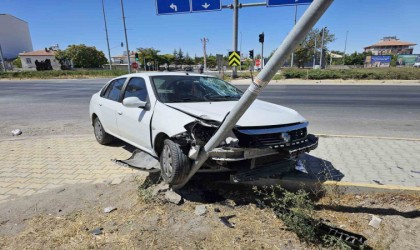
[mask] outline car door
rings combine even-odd
[[[123,88],[126,78],[120,78],[112,81],[107,87],[105,91],[101,96],[98,103],[99,107],[98,108],[100,111],[98,115],[101,122],[106,132],[118,136],[118,130],[116,118],[117,118],[117,110],[121,104],[121,92]]]
[[[117,123],[119,131],[122,137],[136,146],[146,151],[150,151],[152,149],[150,139],[150,123],[153,112],[151,103],[155,99],[150,97],[148,92],[152,93],[151,89],[148,91],[145,79],[141,77],[131,77],[129,80],[125,88],[124,94],[122,99],[129,97],[138,97],[142,101],[147,102],[146,108],[140,108],[126,107],[120,102],[117,114]]]

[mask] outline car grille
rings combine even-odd
[[[286,145],[306,138],[307,134],[307,127],[300,128],[295,126],[291,126],[289,131],[287,126],[279,126],[279,132],[267,133],[263,133],[265,132],[264,128],[259,128],[254,130],[251,128],[244,130],[240,128],[234,129],[234,133],[239,140],[239,146],[244,147],[262,147],[267,146]],[[276,130],[276,128],[270,127],[270,131]]]

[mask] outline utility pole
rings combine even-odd
[[[346,47],[347,43],[348,33],[349,32],[347,29],[346,33],[345,44],[344,48],[343,61],[343,65],[345,65],[345,61],[346,51]]]
[[[201,39],[201,41],[203,45],[204,61],[204,71],[208,70],[207,69],[207,63],[206,58],[207,60],[206,56],[207,58],[206,50],[206,46],[209,41],[209,39],[204,37],[204,38]]]
[[[5,63],[4,59],[1,44],[0,46],[0,58],[2,65],[3,71],[6,72],[6,70],[7,72]]]
[[[238,49],[238,9],[239,7],[238,0],[233,0],[233,51],[237,51]],[[232,78],[237,78],[238,74],[237,73],[237,66],[233,66],[232,74]]]
[[[104,20],[106,35],[107,44],[109,59],[109,65],[111,71],[112,69],[112,58],[111,58],[109,42],[107,26],[105,11],[104,4],[104,0],[102,0],[102,8]]]
[[[294,23],[294,27],[296,24],[297,18],[297,14],[298,4],[296,4],[295,6],[295,10]],[[291,56],[291,60],[290,67],[292,68],[294,64],[294,51],[293,51]]]
[[[128,43],[127,33],[125,19],[124,9],[123,4],[123,0],[120,0],[121,4],[122,15],[123,19],[124,28],[126,44],[127,57],[128,67],[128,73],[131,73],[131,68],[130,57],[130,53]]]
[[[317,45],[317,38],[318,36],[317,33],[314,39],[314,46],[313,61],[313,70],[315,67],[316,61]]]
[[[322,31],[321,44],[320,60],[320,68],[322,69],[323,52],[324,43],[324,39],[325,29],[328,27],[323,27]]]
[[[225,118],[219,127],[216,132],[200,150],[197,159],[192,164],[191,169],[187,177],[179,185],[175,185],[171,188],[176,189],[182,188],[207,160],[211,151],[219,145],[228,135],[242,116],[251,105],[261,92],[268,84],[281,66],[288,57],[299,42],[305,37],[315,24],[328,8],[334,0],[318,0],[312,2],[312,3],[297,23],[295,27],[290,31],[282,43],[277,49],[264,69],[258,74],[239,100]]]

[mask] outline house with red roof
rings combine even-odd
[[[392,55],[409,54],[413,54],[413,47],[418,44],[411,42],[405,42],[400,40],[395,36],[388,36],[390,37],[385,37],[377,43],[366,47],[364,49],[365,52],[372,52],[372,55]]]
[[[44,61],[49,60],[53,69],[55,70],[59,70],[61,65],[60,65],[59,61],[55,58],[55,55],[56,51],[51,49],[46,48],[43,50],[39,50],[28,52],[19,53],[19,56],[21,60],[23,69],[32,70],[36,70],[36,64],[42,62],[46,62]]]

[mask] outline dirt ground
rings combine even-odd
[[[320,246],[301,241],[296,234],[287,229],[280,219],[269,209],[262,209],[258,207],[249,188],[229,188],[225,186],[212,187],[191,185],[187,187],[180,193],[184,200],[179,206],[151,195],[150,190],[140,187],[145,180],[137,177],[117,185],[99,184],[71,185],[44,193],[0,204],[0,249],[157,249],[316,249]],[[317,215],[336,226],[352,232],[364,235],[368,240],[368,244],[375,249],[418,249],[420,242],[418,235],[420,231],[420,195],[373,194],[345,195],[331,194],[317,201]],[[368,226],[373,214],[383,219],[378,229]],[[197,205],[206,205],[207,213],[203,215],[196,215],[194,211]],[[104,213],[104,208],[112,206],[117,209],[109,213]],[[224,216],[233,227],[228,226],[220,221]],[[101,228],[101,234],[93,235],[92,230]]]

